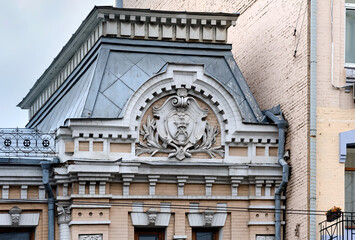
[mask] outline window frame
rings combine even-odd
[[[196,237],[196,233],[199,232],[213,232],[213,240],[219,240],[219,232],[220,228],[216,227],[213,227],[209,228],[193,228],[192,231],[192,240],[197,240]]]
[[[347,166],[346,163],[350,161],[348,158],[345,162],[344,171],[344,210],[345,214],[348,212],[353,212],[354,206],[353,201],[350,202],[351,207],[350,209],[348,208],[347,207],[349,203],[347,200],[348,200],[348,196],[351,200],[355,199],[353,197],[353,179],[354,175],[352,173],[351,176],[352,179],[349,183],[347,180],[347,173],[351,173],[355,172],[355,167],[351,166]],[[346,158],[350,157],[349,156],[348,151],[349,153],[349,149],[355,149],[355,145],[354,143],[352,144],[347,144],[346,152],[347,152]],[[345,228],[349,228],[353,228],[354,224],[347,221],[346,220]],[[347,191],[347,187],[349,184],[351,185],[350,189],[350,193],[349,195],[349,191]],[[355,153],[353,150],[352,152],[353,156]],[[353,218],[351,214],[351,219]]]
[[[163,228],[135,228],[134,235],[134,240],[139,240],[139,234],[157,234],[159,239],[160,240],[165,240],[165,229]]]
[[[30,234],[30,240],[35,240],[35,234],[36,228],[32,227],[0,227],[0,233],[14,233],[21,232],[21,233],[25,232],[29,232]]]
[[[345,3],[345,7],[344,22],[345,23],[344,30],[344,66],[347,68],[355,68],[355,61],[354,63],[350,63],[346,62],[346,23],[347,25],[346,18],[346,14],[347,10],[355,10],[355,3]]]

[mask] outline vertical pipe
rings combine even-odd
[[[313,211],[316,211],[316,98],[317,70],[317,31],[317,0],[311,0],[310,19],[310,188],[309,211],[310,209],[309,224],[309,240],[316,240],[316,216]]]
[[[281,127],[279,125],[279,153],[278,155],[279,163],[283,168],[282,182],[275,192],[275,239],[277,240],[281,240],[281,195],[286,186],[288,181],[288,177],[289,169],[288,165],[284,159],[283,160],[284,156],[285,134],[285,128],[283,128],[287,126]]]
[[[123,0],[116,0],[116,7],[119,8],[123,8]]]
[[[54,195],[51,187],[49,181],[49,172],[51,165],[51,163],[46,161],[42,161],[44,162],[41,162],[42,172],[42,178],[43,184],[45,188],[48,198],[48,240],[54,240]]]
[[[266,111],[265,114],[268,117],[278,126],[278,142],[278,155],[279,163],[282,167],[283,169],[282,177],[282,181],[280,185],[275,192],[275,240],[281,240],[281,195],[285,188],[286,188],[289,178],[289,167],[287,163],[284,159],[285,134],[285,129],[288,125],[287,121],[283,119],[281,111],[280,112],[280,118],[279,118],[269,111]]]

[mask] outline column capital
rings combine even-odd
[[[71,213],[70,206],[61,205],[57,205],[58,224],[68,224],[70,222],[71,218]]]

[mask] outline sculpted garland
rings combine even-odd
[[[218,127],[211,126],[205,119],[208,113],[208,109],[201,108],[193,97],[187,96],[187,89],[178,89],[177,94],[168,98],[161,107],[153,107],[153,114],[155,118],[147,117],[146,123],[142,125],[142,129],[139,134],[143,136],[143,141],[139,142],[135,154],[140,155],[144,153],[149,153],[152,157],[157,153],[168,153],[169,158],[175,157],[179,160],[192,157],[192,153],[207,153],[211,158],[216,156],[217,154],[223,157],[224,153],[222,146],[218,146],[214,147],[219,131]]]

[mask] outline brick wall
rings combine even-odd
[[[228,41],[233,44],[233,54],[261,109],[267,109],[280,103],[286,118],[290,124],[288,131],[286,148],[291,150],[291,157],[292,175],[287,190],[287,208],[298,209],[308,209],[308,203],[308,139],[307,135],[308,125],[308,46],[308,8],[307,1],[303,0],[292,1],[278,0],[271,1],[267,0],[239,0],[218,1],[208,0],[204,1],[198,0],[153,0],[149,1],[137,0],[124,0],[124,7],[135,7],[165,10],[174,10],[224,12],[241,12],[236,26],[229,29]],[[286,217],[287,223],[286,238],[291,239],[294,235],[294,230],[297,224],[301,224],[300,231],[301,235],[300,239],[307,239],[308,223],[308,216],[292,215]],[[296,57],[292,56],[297,47]],[[296,27],[296,37],[292,34]]]

